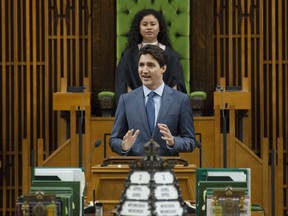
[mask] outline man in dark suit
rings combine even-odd
[[[110,139],[110,146],[113,151],[120,155],[139,156],[144,156],[144,144],[152,139],[160,145],[159,155],[164,156],[178,156],[180,152],[192,152],[195,148],[195,136],[193,119],[193,115],[188,95],[167,86],[163,81],[163,73],[165,73],[167,65],[167,55],[163,49],[156,45],[148,45],[141,48],[139,55],[138,72],[143,84],[142,86],[130,92],[121,95],[118,104],[116,112],[114,125]],[[155,92],[151,100],[148,99],[150,92]]]

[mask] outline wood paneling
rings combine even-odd
[[[190,27],[191,31],[190,36],[191,40],[190,44],[190,57],[190,67],[191,71],[190,78],[190,92],[195,91],[205,91],[207,94],[207,98],[205,102],[205,115],[209,116],[213,115],[213,92],[215,88],[217,82],[213,74],[214,66],[214,42],[213,38],[214,34],[214,17],[213,10],[214,0],[194,0],[190,2],[191,6],[190,21],[191,25]]]
[[[1,147],[0,151],[2,164],[0,183],[1,196],[0,211],[5,215],[13,215],[16,198],[22,194],[22,166],[21,162],[22,152],[30,152],[31,158],[25,158],[29,164],[36,165],[37,155],[36,149],[38,139],[43,139],[44,149],[44,158],[48,157],[61,144],[58,140],[62,134],[57,132],[62,130],[59,125],[62,120],[60,112],[52,111],[52,93],[60,90],[61,78],[65,77],[67,81],[66,86],[82,86],[84,78],[92,76],[92,48],[91,25],[92,1],[86,0],[70,0],[14,1],[1,0],[0,9],[1,13],[0,28],[1,42],[0,73],[1,93],[0,97],[1,105],[1,131],[0,136]]]
[[[44,159],[62,144],[65,137],[66,125],[64,115],[59,111],[53,111],[52,96],[54,92],[60,91],[62,76],[67,78],[67,85],[82,86],[85,78],[89,78],[92,94],[91,111],[92,115],[100,115],[97,93],[103,90],[113,90],[116,61],[115,54],[115,0],[42,0],[36,1],[0,0],[0,83],[1,87],[0,100],[1,105],[0,110],[0,151],[1,169],[0,188],[2,199],[0,203],[0,213],[13,216],[15,199],[22,194],[22,151],[31,152],[31,163],[35,165],[37,157],[36,147],[38,139],[43,139],[44,151]],[[262,158],[275,158],[269,161],[271,172],[277,168],[278,181],[274,184],[271,176],[264,194],[283,194],[284,199],[276,200],[269,210],[270,215],[288,215],[287,175],[288,91],[288,2],[284,0],[209,0],[191,0],[191,78],[190,83],[192,91],[199,89],[208,91],[206,114],[213,116],[213,88],[224,77],[226,85],[243,86],[243,78],[248,79],[247,89],[251,92],[251,109],[244,121],[244,144]],[[263,148],[270,149],[270,155],[262,155]],[[220,124],[215,131],[220,133]],[[26,145],[21,145],[24,138]],[[216,163],[221,159],[215,158]]]
[[[115,0],[93,0],[92,27],[93,42],[92,45],[93,49],[92,50],[92,65],[93,69],[92,80],[92,108],[91,112],[93,116],[94,115],[101,116],[101,112],[99,108],[100,104],[97,96],[100,91],[107,90],[114,91],[114,76],[116,64],[116,58],[115,37],[116,33],[115,26]]]
[[[245,144],[249,147],[262,158],[268,157],[263,154],[263,148],[270,150],[270,162],[271,176],[268,183],[269,187],[265,187],[266,193],[272,194],[270,205],[267,210],[269,215],[287,215],[287,204],[281,199],[287,200],[287,194],[285,190],[287,183],[287,162],[288,101],[288,89],[287,85],[288,77],[288,17],[287,13],[288,9],[288,3],[284,0],[277,0],[273,1],[267,0],[262,1],[256,0],[215,0],[215,6],[214,10],[215,20],[215,50],[214,48],[215,60],[214,69],[217,82],[224,78],[227,86],[242,86],[243,78],[248,79],[248,90],[251,91],[251,111],[248,112],[248,117],[245,121],[245,140]],[[282,170],[282,174],[278,173],[280,180],[274,181],[274,175],[276,171]],[[284,140],[280,143],[278,140]]]

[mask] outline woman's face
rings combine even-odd
[[[148,15],[144,17],[143,18],[140,23],[140,34],[141,34],[143,38],[143,42],[147,43],[151,43],[157,41],[157,36],[160,31],[160,26],[158,20],[152,15]]]

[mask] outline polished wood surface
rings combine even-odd
[[[106,166],[96,165],[91,168],[92,175],[91,176],[91,181],[89,185],[86,186],[88,187],[87,194],[87,201],[93,201],[93,194],[95,189],[95,200],[103,203],[104,211],[110,211],[115,209],[115,205],[119,203],[124,187],[126,181],[130,170],[129,166],[126,164],[120,164],[116,165],[112,165]],[[193,201],[195,202],[196,196],[196,166],[194,165],[182,166],[184,165],[176,165],[174,168],[174,172],[178,180],[180,188],[182,192],[182,196],[184,200]]]
[[[219,105],[221,109],[229,109],[230,106],[234,106],[236,110],[237,109],[244,109],[248,110],[251,109],[251,92],[247,91],[222,91],[224,92],[219,91],[215,91],[214,94],[214,107],[218,105]]]
[[[85,107],[88,106],[90,107],[91,101],[91,93],[78,93],[72,92],[74,93],[68,92],[64,92],[66,93],[60,92],[55,92],[57,93],[53,93],[53,110],[59,110],[66,111],[70,110],[72,106],[76,107],[78,111],[79,110],[85,110]]]

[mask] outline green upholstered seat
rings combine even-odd
[[[188,94],[190,91],[190,67],[189,63],[190,55],[190,44],[189,40],[190,28],[190,0],[117,0],[116,3],[116,52],[117,62],[119,62],[122,53],[125,47],[127,40],[127,35],[129,31],[133,17],[139,11],[143,9],[151,8],[160,11],[164,16],[168,24],[170,37],[172,46],[174,50],[180,54],[180,60],[183,67],[184,73],[185,82]]]

